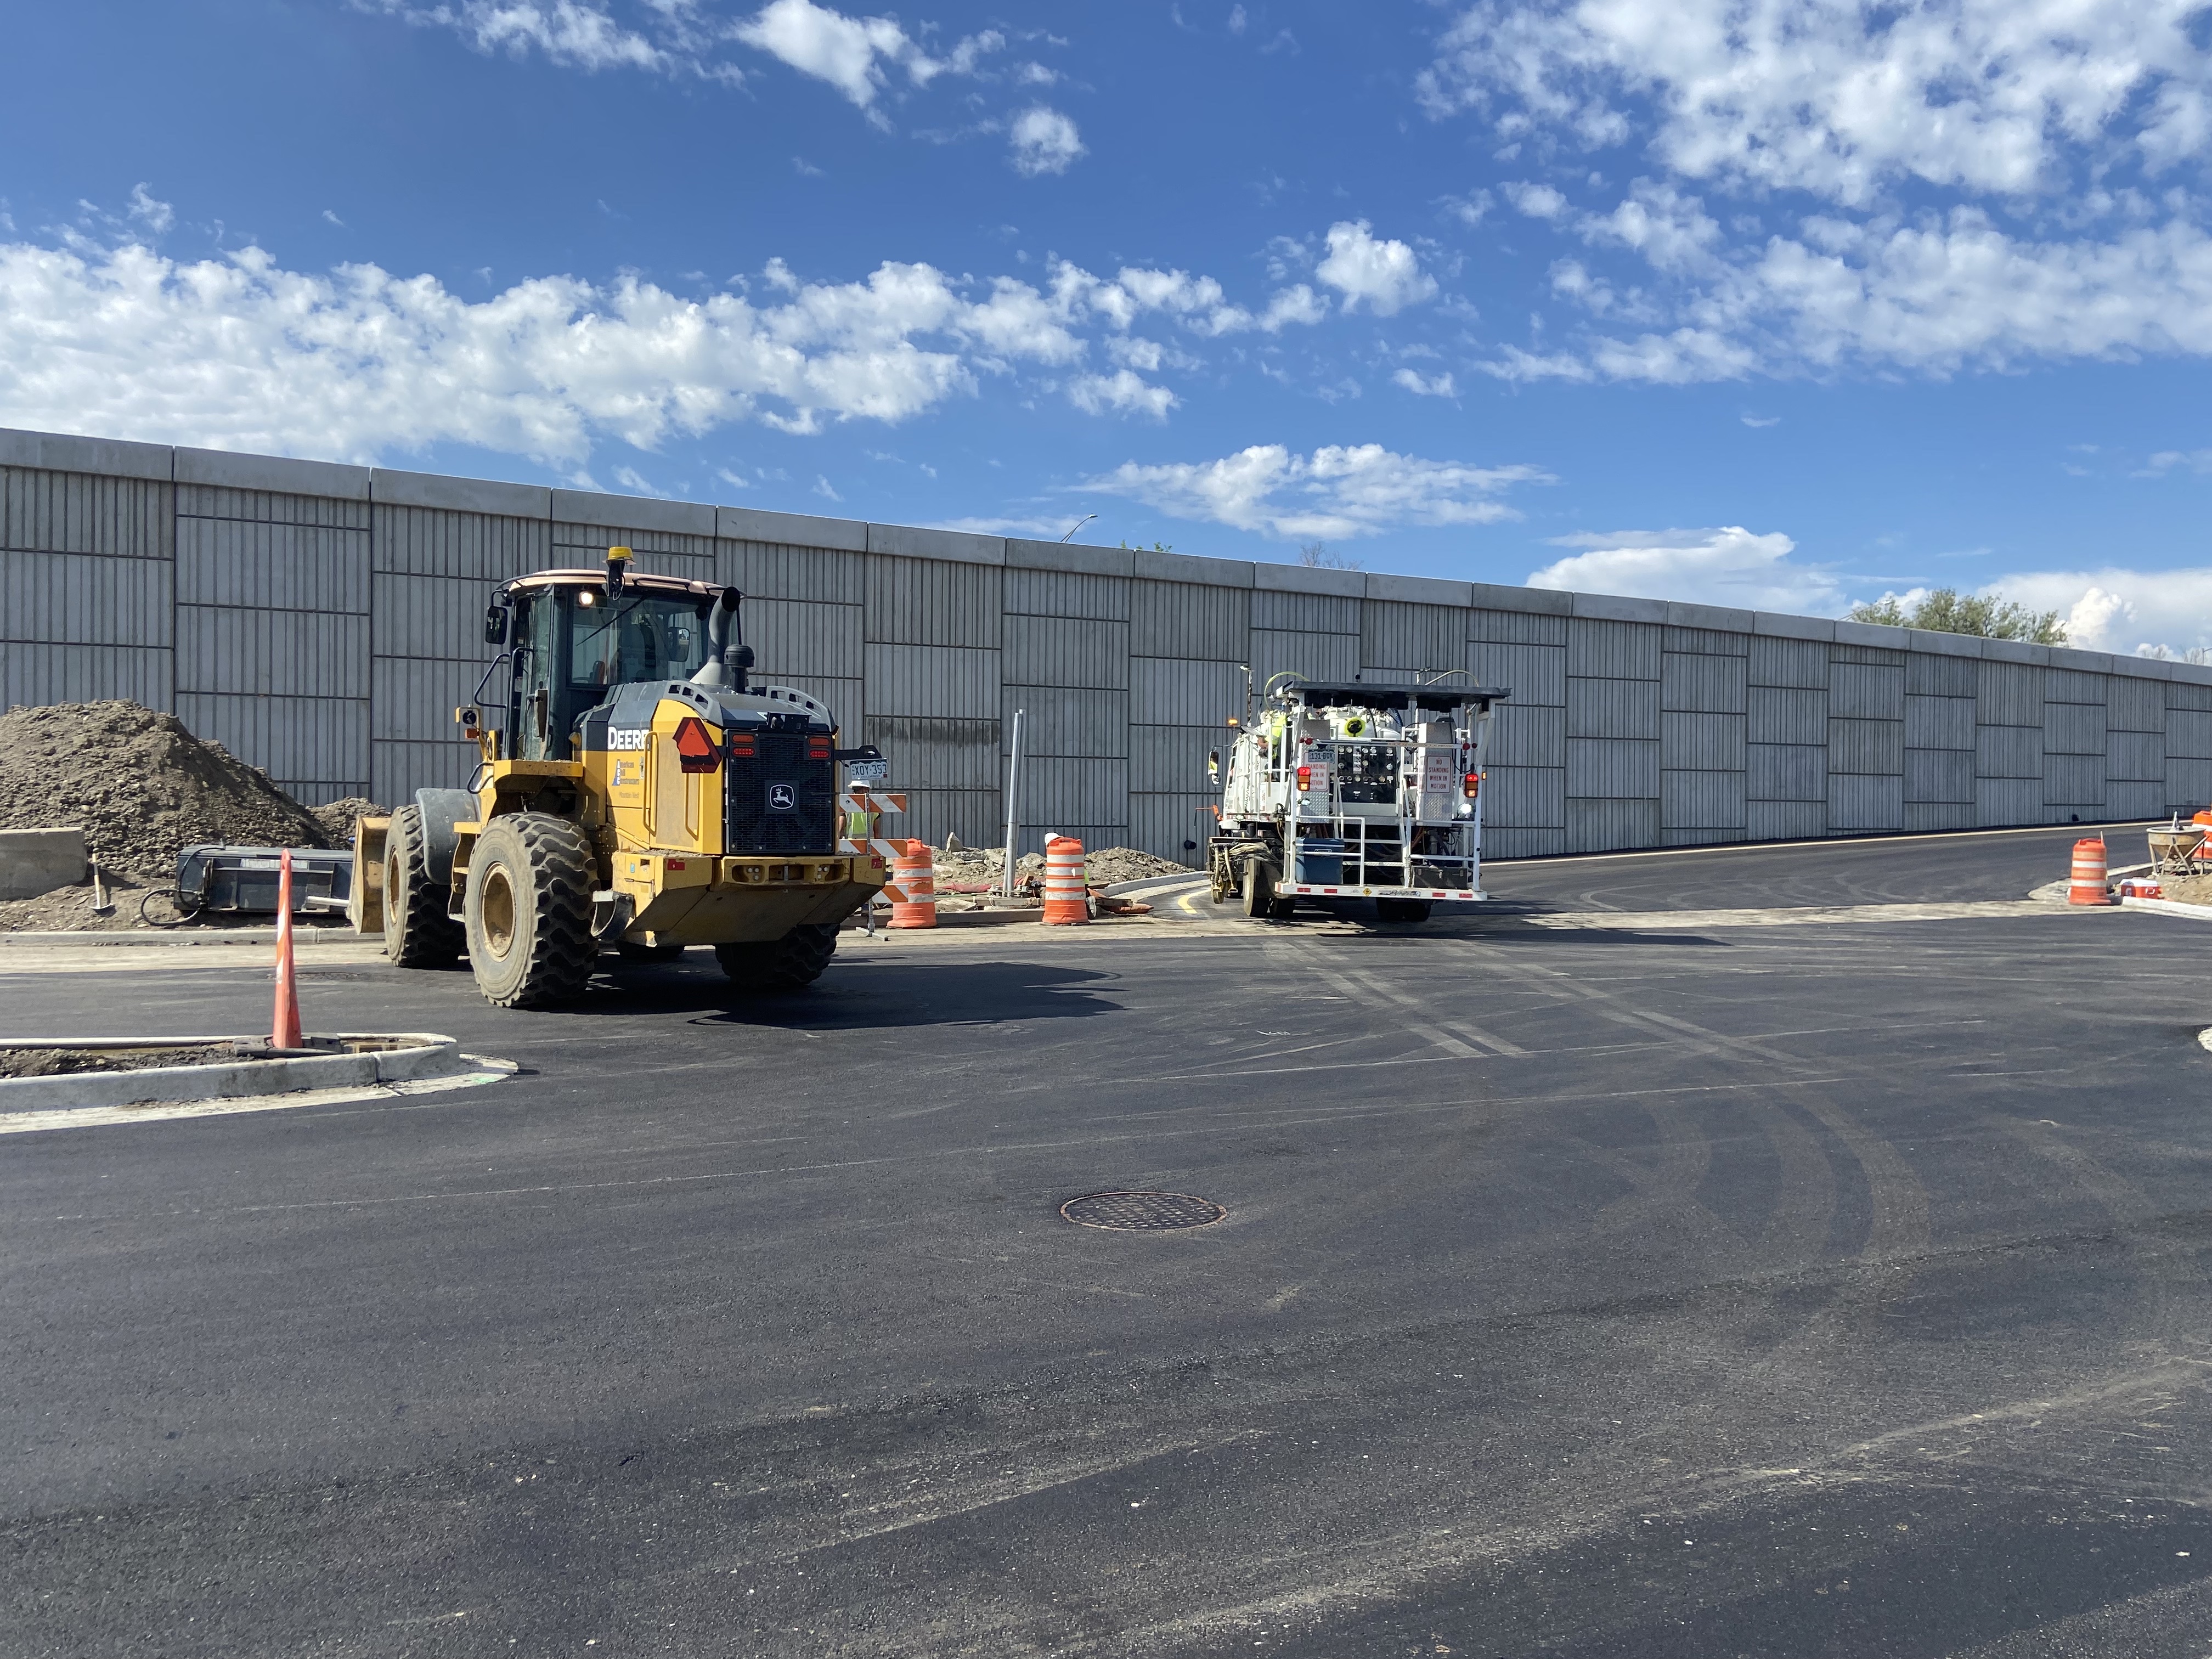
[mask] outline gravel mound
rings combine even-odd
[[[1085,883],[1096,888],[1160,876],[1197,873],[1186,866],[1137,849],[1119,846],[1085,853]],[[947,883],[996,883],[1005,872],[1004,848],[975,848],[936,849],[933,855],[939,890],[947,890]],[[1042,885],[1044,860],[1041,854],[1026,854],[1017,862],[1017,889],[1028,880]]]
[[[173,878],[176,855],[183,847],[202,843],[327,848],[333,841],[321,822],[258,769],[235,758],[218,744],[197,740],[175,716],[112,699],[88,703],[18,708],[0,714],[0,828],[84,827],[90,853],[105,868],[135,876]]]
[[[349,849],[353,847],[356,818],[363,817],[388,817],[392,810],[363,797],[347,797],[329,804],[307,809],[321,825],[332,847]]]

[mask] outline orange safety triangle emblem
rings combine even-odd
[[[720,749],[702,721],[696,717],[687,716],[681,720],[673,735],[673,742],[680,759],[681,769],[686,773],[710,773],[718,769],[720,763]]]

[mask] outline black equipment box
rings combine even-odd
[[[279,906],[280,848],[203,845],[185,848],[179,855],[176,889],[179,907],[191,913],[276,914]],[[354,861],[350,851],[291,848],[293,914],[345,913],[350,895]]]

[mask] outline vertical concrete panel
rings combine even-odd
[[[1206,794],[1209,788],[1206,766],[1209,753],[1219,752],[1225,770],[1232,735],[1218,727],[1139,725],[1128,727],[1130,788],[1136,794],[1157,793],[1178,795]]]
[[[1577,617],[1570,620],[1567,669],[1570,677],[1656,681],[1661,678],[1663,628],[1658,624]]]
[[[1978,661],[1978,657],[1937,655],[1922,650],[1908,653],[1906,691],[1908,696],[1935,696],[1960,698],[1972,702],[1977,695]]]
[[[1012,717],[1017,708],[1024,711],[1024,750],[1031,756],[1124,759],[1129,752],[1128,696],[1125,691],[1007,684],[1003,690],[1001,731],[1010,743]]]
[[[1662,772],[1662,825],[1669,844],[1702,844],[1717,838],[1741,839],[1747,824],[1746,774],[1741,769],[1726,771],[1669,770]]]
[[[1820,641],[1754,635],[1750,638],[1747,657],[1749,685],[1826,691],[1829,683],[1828,647]]]
[[[2046,821],[2043,781],[2039,775],[2031,780],[1983,775],[1977,778],[1978,823],[1984,827],[2018,827],[2041,823]]]
[[[1312,680],[1342,683],[1352,679],[1359,671],[1358,635],[1264,630],[1255,628],[1251,636],[1250,659],[1256,684],[1263,689],[1273,674],[1296,672]]]
[[[1566,787],[1568,797],[1657,799],[1660,786],[1660,743],[1654,741],[1569,738],[1566,746]]]
[[[1829,781],[1828,824],[1831,833],[1844,834],[1901,830],[1904,827],[1903,775],[1846,775],[1832,773]]]
[[[865,648],[866,704],[870,715],[909,714],[987,720],[998,718],[1000,693],[1000,658],[998,651],[941,647],[868,644]]]
[[[1820,804],[1824,812],[1826,799],[1827,753],[1825,745],[1753,744],[1747,748],[1747,800]]]
[[[1843,719],[1831,718],[1828,726],[1829,769],[1832,775],[1903,775],[1903,720]]]
[[[1975,754],[1971,750],[1907,749],[1904,753],[1905,799],[1908,805],[1939,803],[1959,804],[1971,808],[1976,799]]]
[[[2043,669],[2031,665],[1983,660],[1977,665],[1977,720],[1979,725],[2005,726],[2042,726],[2044,715]]]
[[[1729,772],[1741,775],[1746,766],[1746,720],[1741,714],[1665,712],[1662,717],[1662,764],[1663,769]]]
[[[1478,607],[1466,612],[1469,642],[1541,646],[1564,648],[1567,641],[1568,619],[1565,615],[1529,611],[1498,610]]]
[[[1564,766],[1565,753],[1565,708],[1510,702],[1497,706],[1490,731],[1486,763],[1492,766],[1547,768],[1557,769]]]
[[[830,605],[865,606],[867,590],[866,554],[849,550],[781,544],[723,539],[716,544],[717,578],[722,584],[738,586],[745,594],[766,599]]]
[[[1127,690],[1129,684],[1128,625],[1125,623],[1010,615],[1004,622],[1003,674],[1008,683]]]
[[[1634,849],[1660,845],[1659,800],[1631,800],[1575,799],[1566,800],[1565,850],[1571,853]]]
[[[2048,702],[2045,705],[2044,749],[2046,755],[2084,756],[2105,753],[2107,735],[2106,712],[2103,704]]]
[[[1455,607],[1395,601],[1369,599],[1362,605],[1361,658],[1363,664],[1393,666],[1418,675],[1466,667],[1466,611]]]
[[[2106,818],[2118,820],[2161,818],[2167,815],[2164,783],[2132,781],[2118,781],[2108,780],[2106,786],[2105,812]]]
[[[2212,758],[2212,711],[2173,708],[2165,716],[2165,750],[2171,758]]]
[[[1746,839],[1755,841],[1772,841],[1820,838],[1828,834],[1826,800],[1808,801],[1790,800],[1750,801],[1747,804]]]
[[[2212,805],[2212,758],[2168,755],[2165,791],[2167,811],[2179,811],[2185,817]]]
[[[1131,794],[1127,844],[1194,868],[1203,866],[1205,839],[1212,832],[1213,821],[1207,809],[1216,798],[1202,793],[1139,793]]]
[[[1905,702],[1905,743],[1908,749],[1959,750],[1972,752],[1976,744],[1975,702],[1973,697],[1908,694]]]
[[[808,602],[749,599],[742,608],[745,638],[757,652],[757,676],[769,682],[788,683],[796,676],[859,680],[865,675],[861,607]]]
[[[174,708],[173,653],[163,648],[0,641],[0,708],[124,698],[155,709],[171,710]]]
[[[989,792],[994,799],[1006,773],[1001,757],[1001,727],[998,720],[871,714],[866,719],[864,741],[878,746],[890,763],[890,787]]]
[[[1482,809],[1486,837],[1490,828],[1564,830],[1566,811],[1565,769],[1559,766],[1492,765],[1486,769],[1483,784]]]
[[[1743,715],[1747,709],[1747,659],[1741,656],[1668,653],[1663,655],[1661,706],[1663,710]]]
[[[1660,736],[1660,688],[1656,680],[1641,681],[1576,678],[1567,680],[1566,734],[1570,738],[1588,738],[1656,739]]]
[[[1015,567],[1005,569],[1003,576],[1004,607],[1008,615],[1126,623],[1130,619],[1130,578]]]
[[[1251,592],[1251,627],[1255,630],[1351,635],[1356,642],[1362,633],[1361,599],[1329,594],[1293,592],[1262,588]]]
[[[1475,684],[1508,687],[1513,705],[1564,708],[1566,700],[1565,649],[1560,646],[1474,641],[1468,646],[1467,666]]]
[[[1209,726],[1218,732],[1224,730],[1228,719],[1243,714],[1246,681],[1244,671],[1234,661],[1133,657],[1129,660],[1129,719],[1137,724]]]
[[[1179,582],[1135,580],[1130,584],[1130,651],[1138,657],[1207,659],[1234,663],[1244,661],[1251,648],[1252,592],[1248,589]]]
[[[866,556],[866,639],[871,643],[949,646],[994,650],[1001,644],[1002,569],[996,566],[878,555]]]
[[[1816,689],[1753,686],[1747,692],[1747,738],[1754,744],[1825,744],[1829,707],[1826,685]]]
[[[1484,863],[1559,856],[1568,851],[1565,828],[1499,826],[1493,828],[1486,822],[1482,839]]]
[[[1902,663],[1894,665],[1842,661],[1831,663],[1828,710],[1832,717],[1901,721],[1904,717],[1905,673]]]
[[[2108,792],[2115,783],[2163,782],[2166,770],[2166,745],[2163,732],[2114,731],[2109,733],[2106,768]]]

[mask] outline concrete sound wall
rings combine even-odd
[[[1243,671],[1398,678],[1459,668],[1515,691],[1499,715],[1486,799],[1487,850],[1504,857],[1745,840],[2125,819],[2212,802],[2212,669],[1715,607],[1045,543],[204,451],[0,430],[0,702],[18,705],[119,696],[172,710],[313,803],[364,793],[386,802],[465,779],[471,757],[450,723],[483,672],[479,620],[491,583],[538,568],[598,564],[612,543],[633,546],[642,568],[738,585],[763,672],[823,697],[854,738],[881,744],[911,802],[907,833],[995,843],[1011,720],[1024,710],[1024,842],[1033,849],[1049,829],[1176,854],[1203,832],[1206,755],[1242,702]]]

